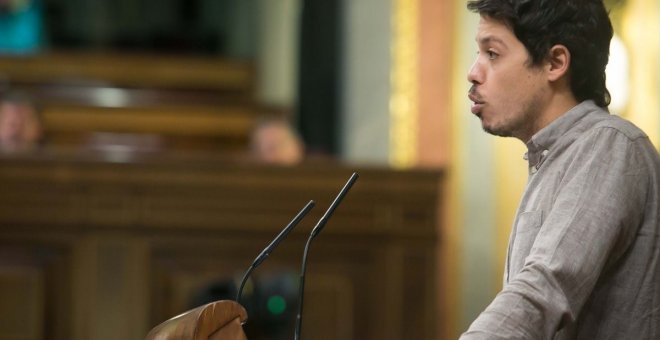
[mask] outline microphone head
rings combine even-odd
[[[336,208],[353,185],[359,176],[357,172],[354,172],[331,204],[326,212],[319,221],[312,231],[311,236],[312,239],[316,237],[321,231]]]

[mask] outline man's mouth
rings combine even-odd
[[[471,106],[471,112],[474,114],[479,116],[481,111],[484,107],[485,103],[478,94],[477,95],[475,91],[471,91],[468,95],[469,99],[474,103]]]

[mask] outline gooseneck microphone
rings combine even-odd
[[[299,300],[298,311],[294,336],[294,340],[300,340],[302,321],[303,303],[306,265],[309,247],[313,239],[318,236],[332,214],[359,176],[356,172],[354,172],[325,213],[320,219],[310,234],[305,246],[302,261],[302,265],[299,282]]]
[[[273,240],[255,259],[243,276],[236,298],[236,302],[240,303],[240,298],[241,298],[243,289],[251,272],[263,262],[270,254],[286,237],[293,229],[314,206],[315,202],[311,199],[289,223]]]

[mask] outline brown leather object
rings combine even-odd
[[[221,300],[198,307],[175,317],[164,322],[152,329],[147,336],[145,340],[248,340],[244,332],[241,325],[247,320],[247,312],[241,305],[233,301],[225,300]]]

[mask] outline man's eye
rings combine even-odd
[[[495,52],[491,51],[488,51],[486,52],[489,59],[492,60],[496,59],[497,55],[498,56]]]

